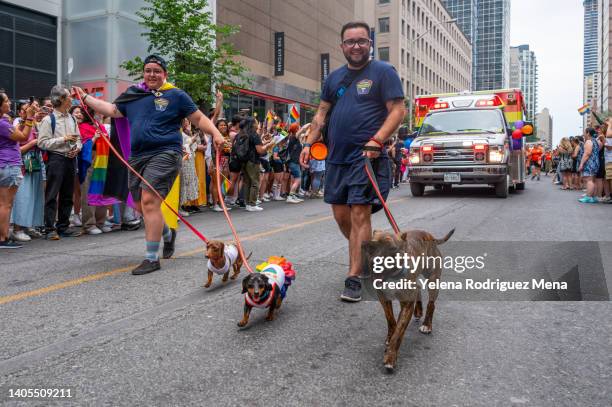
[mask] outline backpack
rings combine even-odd
[[[235,138],[234,145],[234,154],[236,159],[241,162],[245,162],[249,161],[251,155],[250,152],[250,135],[241,131]]]

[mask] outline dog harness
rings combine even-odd
[[[208,269],[216,274],[222,275],[228,272],[230,268],[235,262],[238,256],[238,251],[235,245],[224,245],[224,252],[225,260],[224,264],[222,268],[215,268],[212,263],[212,262],[209,258],[208,263]]]
[[[270,306],[276,290],[281,289],[281,296],[283,298],[286,291],[285,282],[285,272],[281,266],[274,264],[270,264],[260,272],[268,277],[272,285],[272,290],[265,296],[261,298],[256,303],[250,296],[248,292],[245,293],[245,302],[250,306],[258,308],[267,308]]]

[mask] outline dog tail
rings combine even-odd
[[[453,228],[441,239],[435,239],[435,243],[438,245],[440,245],[448,241],[455,231],[455,228]]]

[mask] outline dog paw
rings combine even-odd
[[[275,317],[274,315],[269,315],[267,316],[266,316],[265,320],[268,321],[274,321]]]
[[[235,280],[238,276],[238,274],[235,274],[230,277],[231,280]]]
[[[384,365],[386,373],[391,374],[393,374],[395,370],[395,366],[394,365],[390,363],[387,363]]]
[[[205,288],[209,288],[211,285],[210,281],[209,283],[204,284],[203,287]]]
[[[425,325],[422,325],[419,327],[419,331],[424,334],[431,334],[432,332],[432,328]]]
[[[248,321],[244,321],[242,320],[238,322],[237,325],[238,327],[242,327],[246,326]]]

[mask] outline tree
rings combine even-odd
[[[169,81],[189,93],[197,104],[214,102],[213,87],[222,87],[231,93],[233,89],[245,87],[248,82],[245,67],[233,58],[240,54],[227,39],[238,31],[238,26],[212,24],[212,13],[206,11],[208,0],[144,0],[148,4],[135,13],[143,20],[139,23],[148,30],[141,35],[149,40],[148,53],[154,52],[165,58],[168,64]],[[121,64],[135,80],[142,79],[143,60],[138,56]]]

